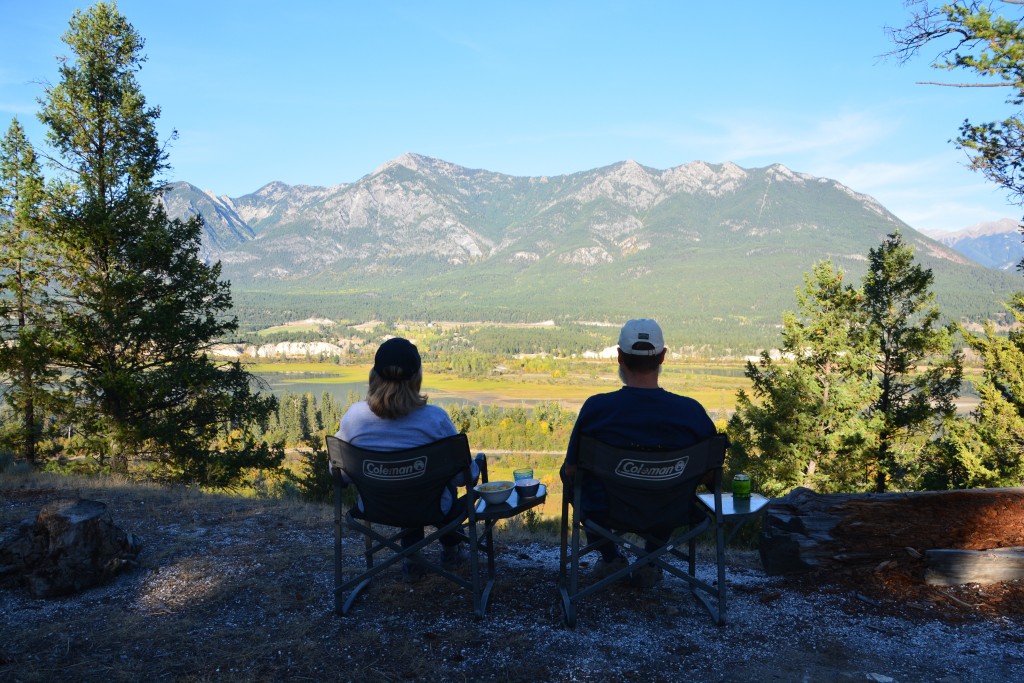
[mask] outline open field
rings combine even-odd
[[[298,375],[306,373],[332,376],[327,378],[318,378],[310,381],[344,381],[348,382],[365,381],[371,365],[340,365],[332,363],[320,362],[257,362],[246,364],[246,368],[251,372],[256,374],[269,373],[292,373]]]
[[[558,401],[567,409],[577,411],[585,400],[593,394],[612,391],[621,386],[615,365],[608,361],[583,361],[575,359],[557,361],[558,375],[539,373],[510,373],[477,378],[436,371],[426,364],[423,391],[436,400],[462,400],[473,403],[509,407],[543,401]],[[743,375],[747,362],[740,360],[705,361],[682,361],[666,361],[660,380],[661,385],[670,391],[691,397],[703,404],[715,421],[729,418],[735,408],[737,391],[751,389],[751,382]],[[344,365],[324,362],[261,362],[246,365],[253,374],[272,374],[285,376],[283,384],[332,384],[365,383],[371,367],[369,363]],[[959,413],[968,413],[979,401],[970,384],[982,377],[982,368],[968,365],[964,369],[964,387],[957,403]]]
[[[328,319],[320,318],[311,318],[300,321],[295,321],[262,329],[256,333],[260,336],[267,336],[277,333],[293,333],[316,332],[320,331],[325,325],[332,326],[336,323]]]
[[[621,386],[615,365],[608,361],[574,361],[558,363],[558,376],[540,373],[521,374],[513,373],[476,378],[433,371],[428,363],[425,370],[423,391],[435,399],[455,398],[485,404],[503,406],[518,405],[524,402],[557,401],[568,409],[578,410],[587,397],[597,393],[612,391]],[[713,363],[673,362],[665,365],[661,380],[662,386],[671,391],[690,396],[703,404],[712,416],[731,414],[735,404],[736,391],[750,388],[750,382],[743,375],[744,364],[740,361]],[[331,384],[365,382],[371,366],[367,364],[342,365],[310,362],[288,363],[284,362],[268,363],[249,364],[248,369],[255,374],[293,374],[295,384]],[[286,377],[284,383],[291,381]]]

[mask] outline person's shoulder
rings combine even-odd
[[[579,415],[584,416],[590,413],[601,410],[604,407],[615,402],[619,392],[614,392],[602,393],[592,395],[585,400],[580,409]]]
[[[359,401],[349,406],[343,416],[343,420],[347,419],[350,420],[360,418],[368,414],[373,414],[366,401]]]
[[[714,426],[713,422],[708,414],[707,409],[698,401],[691,397],[670,392],[666,392],[673,405],[673,412],[678,415],[686,417],[689,420],[695,420],[698,424],[703,423],[713,430]]]
[[[439,406],[431,404],[426,404],[419,409],[422,417],[439,418],[443,416],[446,419],[451,419],[445,409]]]
[[[427,404],[417,410],[415,419],[422,424],[435,425],[429,429],[435,430],[437,436],[441,436],[454,435],[457,431],[448,413],[445,409],[435,405]]]
[[[691,397],[683,395],[677,394],[671,394],[678,402],[683,403],[696,408],[697,407],[704,409],[703,405],[697,400]]]
[[[611,392],[602,393],[591,395],[583,404],[591,403],[598,404],[621,400],[625,395],[624,391],[628,387],[623,387],[619,389]]]
[[[370,409],[365,400],[353,404],[347,408],[341,419],[338,431],[336,436],[350,442],[359,437],[374,425],[381,421]]]
[[[693,398],[682,394],[675,393],[661,387],[661,394],[664,399],[681,403],[685,403],[693,405],[701,406],[700,402]]]

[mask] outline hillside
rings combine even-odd
[[[275,182],[240,198],[218,197],[183,183],[173,184],[165,201],[174,214],[202,213],[209,227],[205,246],[211,259],[219,259],[232,286],[243,325],[268,324],[315,315],[354,320],[620,321],[639,315],[659,317],[673,336],[686,342],[744,351],[775,342],[782,311],[793,308],[794,291],[815,262],[828,257],[856,279],[863,274],[867,252],[896,228],[916,247],[919,260],[934,271],[940,304],[952,319],[976,319],[1003,314],[1000,302],[1021,283],[1016,277],[983,267],[904,224],[873,199],[834,181],[792,171],[780,165],[754,169],[694,162],[662,171],[628,161],[566,176],[519,177],[462,167],[439,160],[406,153],[353,183],[330,187],[291,186]]]

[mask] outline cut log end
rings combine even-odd
[[[989,584],[1024,579],[1024,548],[1019,547],[984,550],[939,549],[926,551],[928,565],[925,574],[925,582],[930,585]]]

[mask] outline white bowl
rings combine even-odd
[[[493,505],[504,503],[509,497],[514,487],[514,482],[510,481],[494,481],[484,484],[479,484],[474,488],[480,496],[484,499],[486,503]]]

